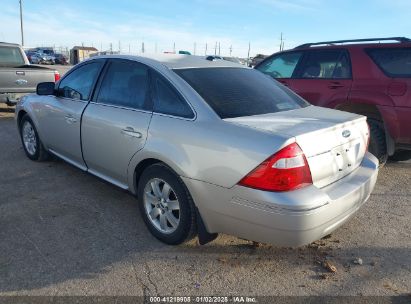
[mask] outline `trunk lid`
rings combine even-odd
[[[306,156],[311,172],[314,185],[321,188],[334,182],[345,176],[357,168],[360,164],[366,151],[369,132],[366,121],[366,117],[350,113],[313,106],[289,111],[252,116],[224,119],[225,121],[237,124],[244,125],[282,136],[293,137],[301,148]]]

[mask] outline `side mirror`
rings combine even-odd
[[[36,93],[39,95],[54,95],[55,93],[55,83],[53,82],[42,82],[37,85]]]

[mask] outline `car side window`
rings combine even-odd
[[[99,94],[96,102],[110,105],[121,106],[136,109],[140,109],[149,110],[149,83],[148,68],[142,64],[127,60],[114,60],[110,62],[101,85]]]
[[[314,51],[309,51],[304,57],[303,61],[299,67],[297,73],[297,78],[312,79],[344,79],[351,78],[351,71],[350,67],[349,58],[345,51],[341,50],[316,50]]]
[[[90,98],[91,92],[100,70],[103,63],[102,61],[96,61],[84,65],[79,67],[64,78],[60,82],[57,96],[62,97],[86,101]]]
[[[154,101],[154,111],[158,113],[166,114],[180,117],[189,118],[194,118],[194,114],[192,110],[185,100],[178,94],[174,88],[173,88],[164,80],[159,77],[155,77],[154,88],[155,88]]]
[[[301,52],[293,52],[289,53],[286,53],[278,55],[268,59],[256,68],[260,71],[275,78],[291,78],[294,72],[296,67],[298,64],[303,53]]]

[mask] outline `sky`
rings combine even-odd
[[[281,32],[283,33],[285,50],[307,42],[374,37],[411,36],[411,0],[247,0],[179,0],[72,0],[66,1],[50,0],[22,0],[25,47],[48,46],[70,48],[75,45],[93,46],[100,50],[120,50],[124,53],[140,54],[143,42],[146,53],[172,51],[185,50],[201,55],[208,54],[214,54],[217,44],[217,52],[224,56],[247,57],[250,42],[250,56],[258,53],[271,54],[279,50]],[[19,8],[19,0],[0,0],[0,41],[21,43]]]

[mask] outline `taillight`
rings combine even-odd
[[[59,79],[60,81],[60,75],[58,71],[54,71],[54,80],[56,83]]]
[[[296,142],[287,146],[276,153],[263,162],[240,181],[239,184],[246,187],[270,191],[286,191],[295,190],[312,184],[312,179],[311,174],[305,155]]]

